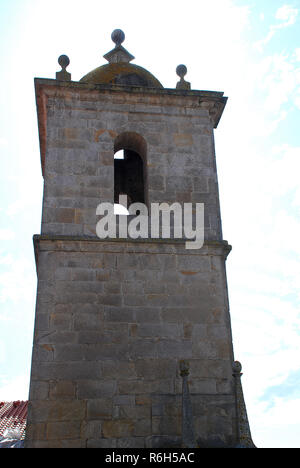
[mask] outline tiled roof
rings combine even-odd
[[[17,429],[20,431],[22,440],[25,438],[25,434],[27,415],[28,401],[0,402],[0,437],[3,437],[4,432],[8,429]]]

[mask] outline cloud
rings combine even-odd
[[[260,79],[257,83],[259,91],[265,93],[264,104],[264,109],[271,113],[279,113],[283,105],[290,101],[291,103],[295,98],[295,92],[297,92],[300,81],[300,69],[294,61],[292,55],[280,53],[275,54],[264,58],[256,68]]]
[[[273,405],[270,407],[267,402],[259,402],[257,401],[247,407],[251,407],[251,419],[250,421],[252,433],[255,442],[259,448],[288,448],[299,447],[300,437],[299,438],[300,415],[300,398],[295,398],[288,400],[281,398],[276,398]]]
[[[296,399],[300,398],[300,368],[296,371],[291,372],[285,380],[279,385],[270,386],[265,392],[260,399],[261,401],[265,401],[271,406],[275,406],[277,399],[285,400]]]
[[[275,15],[275,19],[282,21],[282,22],[278,24],[274,24],[270,26],[267,36],[265,38],[258,41],[254,44],[254,47],[261,52],[262,52],[265,45],[273,38],[277,31],[286,28],[295,24],[298,14],[299,10],[288,5],[284,5],[278,9]]]
[[[296,61],[300,61],[300,48],[296,48],[294,53],[295,59]]]
[[[285,22],[277,26],[277,28],[283,28],[295,24],[297,16],[298,16],[298,10],[288,5],[284,5],[278,9],[275,16],[277,20],[278,19],[283,21]]]

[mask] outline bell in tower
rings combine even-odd
[[[111,34],[115,47],[103,57],[109,62],[84,76],[79,82],[71,81],[68,56],[61,56],[59,60],[62,70],[56,74],[56,79],[36,79],[35,83],[44,191],[41,234],[34,236],[38,283],[26,446],[36,448],[156,448],[253,446],[240,382],[241,368],[234,362],[225,266],[231,248],[222,236],[213,131],[218,125],[227,101],[222,92],[193,90],[185,77],[188,71],[184,65],[177,66],[178,82],[174,89],[167,89],[146,69],[131,63],[134,58],[123,46],[125,35],[120,29]],[[147,224],[151,226],[154,209],[179,206],[184,228],[185,206],[194,216],[198,206],[204,207],[203,243],[197,248],[187,248],[186,237],[153,235],[150,228],[145,236],[117,235],[124,220],[132,222],[131,204],[145,206]],[[101,218],[99,206],[114,206],[126,197],[129,216],[112,214],[116,222],[116,235],[98,236],[97,226]]]

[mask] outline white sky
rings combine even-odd
[[[42,185],[33,81],[33,77],[54,78],[58,69],[57,57],[66,53],[72,62],[68,68],[74,81],[106,61],[101,57],[113,47],[110,36],[115,27],[123,29],[126,35],[124,46],[137,58],[134,62],[148,69],[167,87],[175,87],[178,78],[175,71],[177,65],[184,62],[189,70],[186,79],[192,83],[192,88],[224,91],[229,100],[223,116],[215,134],[224,237],[234,247],[227,263],[235,357],[242,362],[244,371],[243,384],[254,442],[260,447],[300,447],[300,355],[299,350],[300,328],[299,288],[300,188],[299,183],[300,161],[300,136],[299,127],[300,105],[300,0],[188,0],[140,1],[53,0],[49,2],[38,0],[0,0],[0,51],[2,84],[0,94],[0,399],[27,399],[36,288],[36,278],[31,235],[40,232]]]

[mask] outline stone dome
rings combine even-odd
[[[149,72],[145,69],[139,66],[130,63],[134,58],[122,45],[125,39],[125,35],[123,31],[119,29],[113,31],[111,36],[112,40],[115,44],[115,48],[103,56],[110,63],[100,66],[83,77],[79,82],[83,82],[97,84],[109,84],[144,87],[157,88],[163,88],[162,84]]]
[[[130,63],[122,62],[112,63],[103,65],[95,69],[83,77],[79,82],[83,82],[97,84],[109,84],[133,86],[156,88],[163,88],[162,84],[147,70],[139,66]]]

